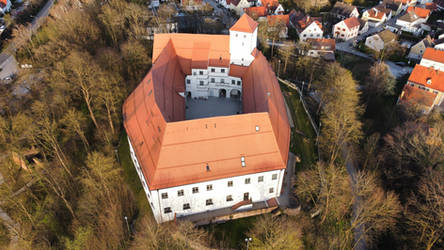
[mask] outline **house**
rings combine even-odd
[[[358,10],[355,6],[341,2],[337,1],[332,9],[331,11],[330,9],[330,15],[342,20],[353,17],[359,17],[359,14]]]
[[[318,38],[309,38],[305,41],[308,43],[309,47],[308,51],[306,54],[307,56],[316,57],[320,57],[324,59],[324,60],[333,61],[335,60],[335,41],[334,39]]]
[[[191,11],[196,10],[200,10],[202,9],[204,5],[203,0],[181,0],[180,2],[182,7],[187,10]]]
[[[296,21],[291,23],[296,29],[297,32],[300,40],[304,41],[308,38],[323,38],[322,22],[321,18],[317,17],[304,16],[298,20],[296,14],[294,14],[292,19],[290,15],[290,20],[294,20]]]
[[[442,34],[437,37],[439,38],[434,41],[435,44],[434,48],[438,50],[444,50],[444,34]]]
[[[248,8],[254,5],[255,4],[255,0],[223,0],[219,3],[222,5],[226,8],[234,11],[239,15],[243,13],[244,9]]]
[[[284,14],[285,11],[283,7],[279,2],[278,0],[258,0],[258,5],[261,6],[265,7],[267,8],[267,12],[271,15],[280,15]]]
[[[444,72],[444,51],[439,50],[432,48],[426,48],[426,49],[420,62],[420,66],[421,65],[442,71]]]
[[[377,27],[381,25],[382,23],[386,22],[386,20],[390,19],[387,15],[387,13],[390,13],[391,16],[391,11],[387,9],[385,9],[382,11],[379,9],[374,7],[368,10],[364,11],[362,18],[364,21],[368,21],[368,25],[371,27]]]
[[[442,71],[416,64],[407,82],[404,87],[399,99],[400,102],[407,102],[416,105],[418,105],[420,109],[422,109],[424,113],[428,113],[436,106],[442,106],[444,99],[444,72]]]
[[[245,13],[254,19],[267,16],[268,14],[267,8],[263,6],[256,6],[252,7],[246,8],[244,9],[244,13]]]
[[[399,15],[402,11],[403,10],[403,6],[401,2],[399,2],[392,0],[384,0],[382,4],[380,6],[387,9],[391,11],[391,17]]]
[[[288,27],[290,22],[289,20],[289,16],[288,14],[286,15],[271,15],[267,16],[267,21],[268,31],[274,31],[272,30],[279,28],[276,26],[280,25],[282,26],[281,30],[279,33],[279,37],[282,38],[287,38],[288,36]]]
[[[363,34],[367,32],[369,28],[368,22],[362,19],[358,19],[359,23],[360,21],[360,26],[358,34],[359,35]]]
[[[229,29],[229,35],[216,35],[175,33],[154,35],[152,66],[148,73],[123,104],[123,123],[128,136],[130,156],[140,179],[155,220],[160,223],[177,219],[188,219],[197,223],[210,223],[199,221],[194,215],[204,215],[208,218],[215,214],[229,215],[241,211],[258,211],[263,214],[264,209],[275,206],[282,191],[283,181],[289,155],[290,127],[283,97],[276,77],[265,57],[256,47],[258,24],[245,14]]]
[[[359,35],[358,34],[360,29],[361,22],[360,24],[359,19],[353,16],[353,17],[345,19],[346,20],[341,21],[333,26],[333,37],[337,39],[348,40],[354,38]]]
[[[407,56],[407,57],[409,60],[420,61],[426,49],[426,48],[430,48],[433,47],[434,43],[432,38],[429,36],[428,36],[422,40],[411,47],[408,55]]]
[[[10,11],[12,4],[11,5],[11,0],[0,0],[0,12],[4,14]]]
[[[396,21],[396,25],[399,26],[402,31],[410,32],[411,33],[417,36],[421,35],[423,32],[422,24],[425,24],[430,14],[430,10],[425,9],[417,7],[409,7],[407,11],[403,16],[399,17]]]
[[[417,2],[417,0],[395,0],[395,2],[401,3],[403,7],[403,11],[404,10],[410,6],[415,6]]]
[[[378,33],[374,35],[367,37],[365,43],[366,46],[378,52],[382,50],[389,44],[396,41],[397,35],[388,30],[384,30],[384,31]]]

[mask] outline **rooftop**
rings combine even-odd
[[[444,92],[444,72],[431,68],[426,67],[418,64],[416,64],[412,72],[409,77],[408,81],[425,86],[432,89],[438,90],[442,92]]]
[[[422,58],[425,59],[441,63],[444,63],[444,51],[439,50],[432,48],[426,48],[425,52],[424,53]]]
[[[422,106],[431,107],[433,104],[437,95],[431,92],[426,91],[410,85],[406,84],[403,89],[403,91],[400,100],[403,101],[420,105]]]
[[[416,7],[410,6],[409,8],[408,6],[407,12],[414,12],[418,17],[423,18],[427,18],[430,14],[430,10],[418,7]]]
[[[253,33],[257,27],[258,25],[258,23],[256,22],[250,17],[246,14],[244,13],[239,19],[230,29],[230,31],[235,31],[242,32]]]
[[[342,2],[337,1],[334,6],[330,12],[335,14],[344,16],[348,16],[353,12],[356,7],[352,5],[346,4]]]
[[[344,22],[349,29],[351,29],[357,26],[361,26],[360,25],[359,19],[355,17],[350,17],[352,18],[348,18],[344,20]]]

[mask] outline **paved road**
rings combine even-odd
[[[0,75],[0,79],[2,79],[13,74],[17,73],[18,70],[17,63],[14,57],[15,52],[16,48],[14,43],[11,42],[8,47],[4,51],[4,52],[0,54],[0,69],[1,67]],[[31,24],[31,29],[34,33],[40,26],[48,15],[50,10],[54,3],[54,0],[49,0],[44,6],[38,13],[34,18]]]

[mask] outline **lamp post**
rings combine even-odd
[[[245,238],[246,245],[246,249],[248,250],[249,248],[249,242],[253,241],[252,240],[251,236],[250,238]]]
[[[281,61],[279,58],[278,63],[279,63],[278,66],[278,78],[280,75],[280,67]]]
[[[127,227],[129,234],[130,232],[131,234],[130,229],[127,216],[124,216],[124,218],[126,222]]]

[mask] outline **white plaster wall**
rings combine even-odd
[[[231,90],[235,89],[242,93],[242,82],[241,78],[228,76],[229,68],[219,67],[209,67],[208,70],[196,69],[192,69],[192,75],[186,76],[185,80],[186,92],[191,92],[191,96],[194,98],[207,98],[211,96],[215,97],[219,97],[219,89],[226,89],[226,97],[229,98]],[[203,75],[200,75],[199,71],[203,71]],[[214,69],[214,72],[211,70]]]
[[[281,189],[284,174],[284,170],[277,170],[273,171],[259,173],[216,180],[162,189],[157,191],[160,199],[159,204],[161,212],[160,217],[155,219],[159,222],[163,222],[173,220],[175,215],[178,217],[223,208],[230,207],[244,199],[244,193],[248,193],[253,202],[264,201],[279,196]],[[186,203],[190,203],[190,209],[184,210],[182,206]],[[206,206],[206,199],[212,199],[213,205]],[[170,207],[172,212],[168,213],[164,213],[164,208]],[[162,193],[168,193],[168,199],[162,199]],[[227,195],[232,195],[233,200],[226,202]],[[178,190],[183,190],[184,196],[178,196]],[[195,186],[199,189],[198,193],[191,192]],[[263,176],[263,182],[258,182],[258,176]],[[250,178],[250,184],[245,184],[245,178]],[[233,186],[228,188],[228,181],[233,181]],[[207,185],[212,185],[212,190],[207,191]],[[277,175],[276,179],[272,180],[273,173]],[[269,188],[273,189],[271,194]]]
[[[318,25],[314,22],[304,29],[299,35],[299,37],[301,41],[306,41],[307,38],[322,38],[323,36],[323,32]]]
[[[376,51],[379,51],[383,49],[384,48],[384,44],[382,40],[376,35],[375,35],[368,37],[365,42],[365,45],[370,48]],[[378,37],[377,39],[375,38]]]
[[[245,66],[249,66],[254,59],[254,58],[251,54],[256,47],[257,41],[257,27],[254,32],[250,33],[234,31],[230,31],[230,63],[233,64]]]
[[[422,58],[420,62],[420,65],[427,67],[433,67],[433,68],[444,72],[444,63],[441,63],[434,61],[423,58]]]
[[[173,220],[175,215],[178,217],[232,206],[237,203],[243,200],[244,194],[248,192],[252,202],[265,201],[271,198],[279,196],[281,192],[285,169],[264,172],[215,180],[202,182],[157,190],[150,190],[147,184],[133,149],[131,142],[128,137],[131,158],[141,181],[154,217],[159,224],[166,221]],[[190,203],[190,209],[184,210],[182,206],[186,203]],[[206,206],[206,199],[212,199],[213,205]],[[164,213],[164,208],[170,207],[172,212],[168,213]],[[192,193],[193,187],[198,187],[198,193]],[[183,190],[184,196],[178,196],[178,190]],[[162,193],[168,193],[168,198],[162,199]],[[232,196],[232,201],[226,201],[228,195]],[[207,185],[212,185],[212,190],[207,191]],[[246,178],[250,178],[250,184],[245,183]],[[232,181],[233,185],[229,188],[228,181]],[[259,176],[263,176],[263,181],[259,182]],[[248,157],[245,160],[248,168]],[[273,175],[277,176],[273,181]]]

